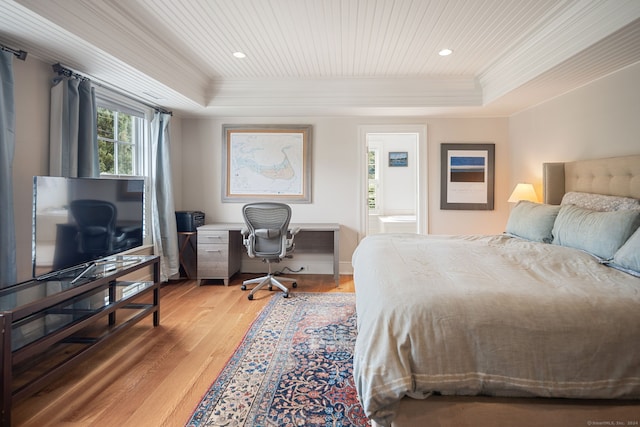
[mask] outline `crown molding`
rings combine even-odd
[[[337,107],[354,106],[380,107],[455,106],[478,106],[482,104],[482,91],[476,79],[472,77],[436,78],[431,79],[409,78],[402,79],[394,78],[389,79],[373,78],[321,79],[308,79],[230,80],[214,82],[209,93],[208,107],[228,107],[257,106],[270,107],[293,106]]]
[[[500,58],[477,76],[483,89],[485,105],[503,96],[566,61],[615,32],[637,20],[640,15],[640,0],[621,0],[613,2],[605,2],[598,0],[587,0],[571,4],[568,8],[538,29],[514,49]],[[593,64],[597,63],[598,57],[593,57]]]

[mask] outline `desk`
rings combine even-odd
[[[226,286],[231,276],[240,270],[240,262],[242,254],[242,238],[240,232],[244,227],[244,223],[214,223],[198,227],[198,281],[205,279],[223,279]],[[299,232],[294,239],[295,248],[293,254],[298,253],[329,253],[333,255],[333,273],[336,284],[339,283],[339,235],[340,225],[336,223],[291,223],[290,228],[300,228]]]

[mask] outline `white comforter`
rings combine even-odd
[[[354,360],[354,375],[359,396],[367,415],[382,425],[388,425],[394,417],[397,403],[404,395],[423,399],[433,392],[455,395],[535,396],[585,398],[640,398],[640,279],[600,264],[588,254],[568,248],[548,244],[534,243],[506,236],[429,236],[399,234],[369,236],[361,242],[353,256],[358,332]]]

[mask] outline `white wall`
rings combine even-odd
[[[360,228],[359,191],[358,127],[362,125],[383,124],[426,124],[428,136],[429,182],[429,233],[463,234],[472,233],[499,233],[503,231],[508,213],[507,199],[509,174],[508,155],[508,119],[458,119],[372,118],[357,117],[341,118],[312,117],[306,118],[283,118],[264,117],[260,118],[191,118],[182,120],[182,210],[204,210],[207,222],[241,222],[241,208],[243,203],[221,203],[222,169],[222,124],[313,124],[312,173],[312,204],[292,204],[293,215],[296,222],[336,222],[341,224],[340,260],[342,272],[349,272],[351,256],[359,240],[358,232]],[[494,211],[439,211],[440,142],[494,142],[496,146],[496,202]]]
[[[508,217],[509,211],[507,200],[511,190],[508,183],[511,170],[509,160],[508,118],[486,119],[428,119],[429,163],[429,232],[435,234],[489,234],[502,233]],[[454,143],[463,142],[495,143],[495,170],[494,211],[474,211],[440,210],[440,144],[444,142]]]
[[[19,282],[31,278],[31,243],[33,175],[49,175],[49,116],[51,79],[55,76],[50,65],[29,54],[26,61],[14,60],[14,91],[16,103],[16,144],[13,168],[14,192],[14,212],[15,216],[17,274]],[[181,119],[175,116],[171,122],[172,151],[173,160],[172,169],[177,207],[181,204],[182,170],[182,162],[180,150],[181,126]]]
[[[542,199],[542,163],[628,155],[640,153],[640,62],[632,66],[557,98],[513,116],[509,122],[510,155],[509,162],[512,168],[511,186],[518,182],[529,182],[534,183],[539,198]]]
[[[175,115],[171,121],[172,155],[172,169],[176,210],[204,210],[208,221],[239,221],[241,203],[221,203],[221,127],[223,123],[308,123],[313,125],[313,169],[312,204],[294,204],[294,214],[298,222],[337,222],[342,225],[340,254],[342,271],[349,272],[351,255],[359,240],[360,214],[358,207],[359,196],[358,127],[362,125],[397,124],[426,124],[428,129],[429,185],[429,229],[431,233],[485,233],[502,232],[509,210],[505,201],[509,189],[501,183],[509,179],[507,119],[448,119],[359,117],[339,118],[312,117],[306,118],[217,118],[183,119]],[[31,274],[31,201],[33,175],[48,175],[49,80],[53,77],[50,64],[42,62],[30,55],[26,62],[14,61],[16,106],[16,150],[14,164],[14,193],[16,220],[18,280],[27,280]],[[493,212],[439,211],[439,143],[444,142],[466,142],[488,141],[496,143],[496,208]]]
[[[343,226],[341,237],[341,271],[349,271],[351,255],[358,241],[359,213],[358,127],[362,125],[395,124],[426,124],[428,141],[429,233],[442,234],[501,233],[510,210],[506,200],[515,183],[528,180],[536,183],[540,197],[541,169],[543,161],[559,161],[640,153],[640,64],[631,67],[508,119],[400,118],[357,117],[339,118],[314,117],[302,118],[173,118],[171,124],[174,190],[177,210],[204,210],[208,221],[239,221],[241,203],[221,203],[221,127],[223,123],[306,123],[314,125],[312,203],[292,206],[297,221],[339,222]],[[17,244],[18,276],[21,281],[29,278],[31,269],[31,200],[33,175],[48,175],[49,90],[52,74],[50,65],[29,56],[26,62],[14,61],[16,106],[16,148],[13,171]],[[492,142],[496,144],[495,211],[443,211],[439,210],[440,184],[440,146],[441,142]]]

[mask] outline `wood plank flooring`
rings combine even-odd
[[[153,328],[151,318],[145,319],[125,332],[108,346],[35,395],[15,404],[12,413],[13,427],[72,426],[154,426],[184,426],[195,407],[235,350],[259,312],[271,298],[281,298],[281,292],[259,291],[252,302],[247,299],[247,293],[240,289],[241,281],[256,275],[237,275],[227,287],[213,282],[198,286],[195,280],[173,281],[161,287],[160,327]],[[298,278],[298,287],[291,292],[354,292],[352,276],[342,276],[337,287],[331,275],[286,275]]]

